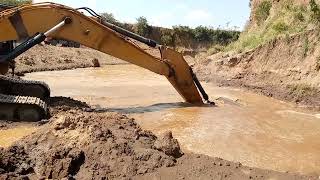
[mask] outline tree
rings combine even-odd
[[[161,42],[163,45],[170,46],[175,46],[174,42],[174,38],[172,34],[168,33],[164,34],[162,34],[161,38]]]
[[[178,46],[181,45],[179,46],[191,47],[194,37],[193,29],[187,26],[183,26],[179,25],[180,26],[173,26],[173,31],[175,44]]]
[[[104,17],[107,22],[111,23],[116,25],[119,24],[119,21],[115,19],[114,15],[111,13],[102,13],[101,16]]]
[[[142,16],[142,17],[137,18],[136,30],[139,35],[144,36],[145,36],[145,37],[150,35],[152,28],[151,30],[151,25],[150,27],[146,18]]]
[[[197,41],[200,42],[210,42],[211,40],[211,29],[210,29],[207,27],[201,26],[199,26],[195,28],[194,31],[194,35]]]
[[[32,2],[32,0],[2,0],[0,3],[3,4],[14,6],[17,6],[25,4],[31,4]]]

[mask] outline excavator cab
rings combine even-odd
[[[9,68],[13,66],[12,61],[5,61],[0,63],[0,119],[11,120],[37,121],[47,116],[47,107],[45,101],[41,98],[47,97],[50,91],[48,87],[45,83],[36,81],[26,81],[19,78],[5,76],[7,73]],[[6,56],[14,50],[14,41],[6,41],[4,42],[0,42],[0,60]]]
[[[13,50],[14,49],[13,45],[13,41],[9,41],[5,42],[0,42],[0,57],[7,54]]]
[[[0,59],[11,52],[14,48],[13,45],[13,41],[7,41],[5,42],[0,42]],[[8,72],[9,66],[9,62],[2,62],[4,63],[0,63],[0,74],[6,74]]]

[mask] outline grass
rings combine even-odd
[[[258,24],[262,24],[268,17],[270,14],[270,12],[272,5],[271,1],[267,0],[265,0],[261,2],[256,9],[254,13],[255,19],[257,19]]]
[[[291,94],[298,98],[309,96],[314,96],[318,94],[318,89],[314,87],[313,87],[310,85],[304,83],[302,84],[289,85],[288,87],[289,89]]]
[[[276,32],[278,33],[282,33],[288,31],[289,27],[285,22],[281,21],[279,22],[278,22],[272,25],[272,29]]]
[[[207,52],[208,55],[211,55],[224,51],[225,47],[226,46],[218,45],[219,44],[215,45],[209,48]]]
[[[281,1],[277,4],[276,11],[272,13],[266,13],[269,7],[266,4],[267,2],[271,2],[271,0],[266,0],[261,2],[265,4],[261,4],[258,6],[254,16],[256,24],[250,26],[240,35],[239,40],[231,44],[224,49],[227,51],[233,50],[231,51],[241,52],[253,49],[270,41],[278,37],[286,37],[290,34],[301,33],[305,32],[308,28],[312,27],[316,28],[318,26],[314,19],[320,14],[320,11],[316,3],[312,5],[305,6],[294,4],[293,5],[291,0],[285,0]],[[305,43],[303,56],[309,51],[308,42],[303,42]],[[320,17],[318,20],[320,21]]]

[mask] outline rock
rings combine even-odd
[[[233,67],[237,65],[240,61],[241,60],[237,57],[229,57],[231,58],[227,58],[227,63],[225,64],[229,67]]]
[[[100,63],[98,59],[94,58],[92,61],[94,67],[101,67]]]

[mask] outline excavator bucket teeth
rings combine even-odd
[[[182,54],[175,51],[169,48],[165,47],[164,46],[161,50],[162,58],[168,62],[173,70],[174,70],[174,74],[166,78],[169,80],[169,81],[174,87],[179,94],[183,97],[186,102],[193,104],[203,104],[203,101],[195,84],[190,70],[190,67],[185,60],[182,55]]]

